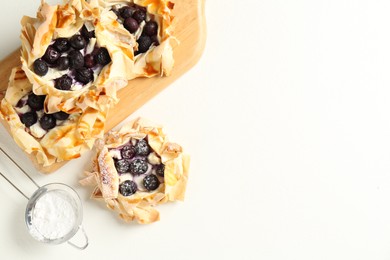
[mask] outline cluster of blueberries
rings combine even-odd
[[[47,49],[44,55],[33,62],[33,69],[36,74],[40,76],[45,76],[51,67],[60,71],[70,70],[70,72],[54,80],[54,87],[60,90],[70,90],[75,81],[79,82],[84,85],[94,80],[94,69],[103,67],[111,62],[110,56],[106,48],[102,47],[95,47],[92,53],[86,54],[86,49],[91,38],[95,38],[95,31],[89,31],[84,24],[80,32],[69,38],[57,38]],[[143,185],[146,190],[151,191],[155,190],[160,186],[160,181],[157,175],[164,178],[164,172],[165,168],[164,164],[154,165],[148,163],[148,155],[153,152],[145,138],[137,141],[134,146],[130,142],[119,149],[121,154],[122,159],[114,159],[116,169],[119,174],[131,173],[134,176],[146,175],[143,178]],[[145,21],[141,36],[137,40],[138,46],[138,50],[135,55],[147,52],[152,45],[158,46],[158,24],[151,19],[147,21],[146,8],[133,4],[119,8],[112,9],[127,30],[133,34],[139,29],[141,23]],[[19,115],[22,123],[27,127],[32,127],[38,120],[43,130],[50,130],[56,126],[58,120],[67,120],[70,115],[64,112],[58,112],[53,114],[39,113],[43,115],[39,118],[37,112],[43,111],[44,107],[45,95],[37,95],[30,93],[27,98],[22,98],[16,106],[20,108],[28,104],[30,111]],[[134,181],[130,180],[126,180],[119,185],[119,192],[124,196],[129,196],[135,193],[139,189]],[[147,174],[149,167],[153,167],[153,173]]]
[[[54,87],[60,90],[70,90],[75,81],[79,82],[84,85],[94,80],[94,74],[93,70],[99,66],[103,67],[112,61],[106,47],[94,48],[93,52],[85,55],[83,54],[91,38],[95,38],[95,31],[89,31],[84,24],[80,32],[69,38],[57,38],[47,49],[44,55],[40,58],[34,61],[33,65],[33,69],[36,74],[40,76],[45,76],[48,72],[50,67],[62,71],[70,69],[70,73],[64,75],[54,80]],[[141,23],[145,21],[141,36],[137,40],[138,46],[138,50],[135,55],[147,52],[152,45],[159,46],[158,35],[158,24],[153,20],[146,21],[147,17],[146,8],[138,5],[133,4],[124,6],[119,9],[112,9],[127,30],[133,34],[138,30]]]
[[[34,125],[38,120],[38,116],[36,112],[43,111],[44,107],[45,95],[36,95],[33,93],[29,93],[27,100],[21,99],[16,106],[20,108],[26,105],[26,102],[29,107],[30,111],[23,114],[19,115],[22,123],[27,127]],[[65,120],[69,118],[69,114],[61,111],[56,113],[50,114],[43,113],[43,115],[39,118],[39,122],[42,129],[47,130],[54,128],[57,124],[57,120]]]
[[[117,172],[120,174],[130,173],[134,176],[139,176],[145,174],[148,170],[149,166],[147,157],[153,150],[149,146],[146,139],[138,140],[134,146],[130,143],[125,145],[119,149],[121,153],[121,159],[114,159]],[[129,196],[135,193],[138,189],[137,185],[134,181],[130,180],[126,180],[120,184],[119,188],[119,192],[124,196]],[[143,184],[146,190],[151,191],[155,190],[159,187],[160,183],[158,177],[154,174],[146,174],[143,179]],[[151,167],[154,167],[155,172],[158,176],[163,177],[165,168],[163,164],[159,164]]]
[[[158,29],[158,24],[152,20],[146,21],[147,16],[146,13],[146,8],[138,5],[133,4],[133,5],[124,6],[119,9],[111,9],[117,15],[118,19],[122,22],[124,26],[130,33],[134,34],[138,30],[141,23],[145,20],[145,25],[143,28],[142,34],[137,41],[138,45],[138,51],[134,54],[144,53],[149,50],[152,44],[158,46],[159,42],[157,37]]]
[[[63,75],[59,78],[55,79],[55,88],[62,90],[70,90],[73,83],[73,79],[85,85],[94,80],[94,74],[93,70],[98,66],[102,67],[110,63],[111,59],[107,49],[103,47],[97,48],[95,47],[92,53],[86,54],[84,57],[85,50],[91,38],[95,37],[95,31],[88,31],[85,25],[84,25],[78,34],[76,34],[70,38],[57,38],[47,49],[45,53],[41,58],[34,61],[33,65],[33,69],[36,74],[40,76],[47,75],[49,67],[62,71],[70,69],[71,73]]]

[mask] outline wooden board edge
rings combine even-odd
[[[174,75],[167,78],[167,82],[164,87],[159,88],[150,98],[152,98],[172,83],[181,76],[187,72],[198,63],[202,56],[206,45],[207,35],[207,31],[205,15],[205,0],[197,0],[199,4],[197,6],[198,20],[199,26],[201,33],[199,33],[199,40],[191,56],[186,64],[184,69],[180,75]],[[5,64],[6,68],[0,71],[0,78],[4,78],[9,79],[11,72],[14,67],[20,66],[20,60],[14,58],[20,55],[20,48],[10,54],[0,62]],[[58,162],[52,165],[44,167],[38,163],[36,158],[33,154],[29,154],[25,152],[19,147],[18,147],[30,160],[34,166],[38,171],[42,173],[47,174],[53,173],[65,165],[68,161]],[[120,123],[124,119],[120,120],[112,121],[106,124],[105,132],[109,131]],[[5,85],[0,86],[0,103],[4,96],[4,91],[6,90],[7,84],[3,84]],[[9,126],[7,122],[1,119],[0,118],[0,122],[11,135]],[[141,107],[144,103],[134,107],[133,111],[126,117],[131,116],[132,112],[137,109]],[[119,94],[126,91],[126,88],[125,88],[121,90],[120,89]],[[135,79],[138,80],[150,80],[148,79]],[[109,122],[109,119],[106,121]]]

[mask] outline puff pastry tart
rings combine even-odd
[[[96,97],[90,96],[83,96],[83,102],[84,108],[82,112],[68,113],[61,111],[54,113],[47,113],[47,96],[43,95],[36,95],[33,91],[32,86],[23,70],[19,67],[12,70],[8,88],[0,106],[0,117],[8,123],[11,134],[18,145],[26,152],[33,155],[36,159],[37,163],[44,166],[49,166],[56,162],[74,159],[80,156],[83,152],[91,149],[96,139],[103,136],[104,132],[104,124],[109,106],[109,101],[95,101]]]
[[[139,77],[152,77],[158,75],[162,76],[170,74],[174,63],[172,47],[178,42],[173,35],[174,23],[174,17],[172,13],[174,6],[172,2],[165,0],[124,0],[120,1],[116,0],[102,0],[98,2],[102,9],[101,14],[101,20],[99,24],[96,28],[96,32],[105,37],[111,43],[110,47],[121,51],[125,57],[126,77],[129,80]]]
[[[100,37],[99,33],[95,30],[99,23],[101,10],[94,1],[87,2],[83,0],[71,0],[65,4],[52,6],[43,1],[40,7],[36,18],[24,17],[21,22],[22,26],[21,38],[22,42],[22,53],[21,57],[22,67],[33,86],[34,93],[38,95],[47,95],[49,99],[53,98],[59,107],[49,106],[47,111],[52,113],[65,110],[72,112],[76,105],[76,101],[82,93],[92,88],[116,94],[116,89],[127,85],[123,55],[114,54],[115,48],[108,48],[109,43],[104,36]]]
[[[118,212],[120,217],[126,221],[136,220],[143,225],[159,220],[159,213],[153,206],[170,201],[183,200],[188,176],[189,157],[183,154],[181,145],[169,142],[161,127],[144,119],[140,118],[124,126],[117,133],[112,131],[106,134],[104,139],[99,139],[96,143],[97,154],[93,164],[93,171],[86,173],[86,177],[80,181],[82,185],[91,185],[96,186],[92,194],[92,198],[105,200],[107,207]]]

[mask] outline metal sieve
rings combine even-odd
[[[0,175],[18,191],[22,195],[28,200],[25,213],[25,221],[30,235],[36,240],[43,243],[54,245],[61,244],[65,242],[74,247],[81,250],[85,249],[89,244],[87,235],[82,225],[83,213],[83,209],[81,199],[75,190],[66,184],[60,183],[53,183],[47,184],[41,187],[32,179],[26,171],[24,171],[0,146],[0,151],[6,155],[30,180],[37,188],[37,189],[30,198],[24,193],[2,173],[0,171]],[[69,203],[69,207],[74,215],[73,223],[67,232],[57,237],[45,237],[45,235],[40,233],[40,232],[34,224],[34,211],[37,210],[37,203],[38,203],[49,194],[52,195],[60,196]],[[70,241],[78,232],[79,230],[84,234],[85,243],[81,246],[77,245]]]

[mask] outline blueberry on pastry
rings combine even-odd
[[[33,86],[33,91],[38,95],[47,95],[49,99],[54,98],[57,103],[68,104],[60,108],[47,107],[49,113],[61,111],[70,112],[74,111],[77,101],[82,94],[88,91],[101,91],[112,95],[114,101],[116,97],[116,89],[127,85],[124,66],[120,55],[113,54],[108,46],[109,42],[104,35],[95,33],[96,27],[99,27],[100,15],[102,8],[95,6],[84,0],[70,0],[62,5],[49,5],[43,1],[35,18],[24,16],[21,22],[22,26],[21,38],[22,42],[22,67]]]
[[[156,205],[170,201],[183,200],[188,176],[189,157],[184,154],[180,145],[169,142],[161,127],[144,119],[140,118],[122,127],[119,131],[112,131],[106,134],[104,138],[96,142],[96,156],[93,162],[93,170],[86,173],[86,177],[79,182],[84,185],[93,185],[95,188],[92,194],[92,198],[103,199],[109,208],[118,212],[120,217],[126,221],[136,220],[143,224],[159,221],[159,212],[155,209]]]
[[[126,78],[129,80],[139,77],[168,76],[171,72],[174,63],[173,54],[173,48],[178,42],[173,35],[174,25],[174,17],[172,13],[174,7],[173,3],[167,0],[158,0],[154,1],[144,0],[125,0],[121,1],[101,0],[98,5],[102,8],[101,15],[101,20],[99,24],[96,28],[98,34],[105,35],[110,42],[110,47],[112,51],[122,53],[126,70]]]
[[[94,104],[90,101],[88,96],[81,96],[84,100],[83,104],[86,105],[83,109],[80,108],[79,112],[69,113],[61,111],[50,113],[46,110],[49,105],[47,95],[38,95],[33,92],[32,86],[24,72],[21,68],[15,68],[12,72],[7,90],[4,97],[1,101],[0,108],[0,117],[5,120],[16,143],[26,152],[34,156],[37,164],[46,167],[58,162],[69,160],[77,158],[84,152],[91,149],[96,139],[102,137],[104,133],[104,124],[109,106]]]

